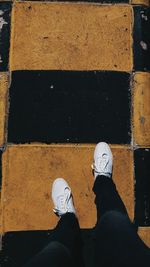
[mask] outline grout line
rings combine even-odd
[[[86,144],[80,143],[82,144],[73,143],[67,144],[69,143],[59,143],[55,144],[55,143],[50,144],[42,143],[33,143],[19,144],[7,143],[7,147],[36,147],[74,147],[79,148],[77,147],[82,148],[82,147],[85,148],[91,148],[95,147],[96,143],[94,144],[95,143],[90,144],[92,143],[84,143]],[[129,145],[127,144],[111,144],[109,145],[113,148],[122,148],[131,149],[130,143]]]

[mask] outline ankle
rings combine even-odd
[[[95,181],[98,177],[98,179],[102,177],[111,179],[112,178],[112,174],[110,173],[99,173],[94,171],[94,175]]]

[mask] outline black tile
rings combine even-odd
[[[28,262],[33,257],[38,253],[52,240],[53,230],[48,230],[50,231],[30,231],[12,232],[6,233],[3,237],[3,248],[1,254],[1,262],[3,267],[19,267]],[[83,246],[83,256],[85,263],[85,267],[94,267],[93,262],[93,256],[94,258],[93,249],[93,230],[91,229],[82,229],[81,231]]]
[[[0,148],[0,191],[2,187],[2,150]]]
[[[7,71],[8,69],[9,54],[10,38],[10,27],[11,9],[11,2],[0,2],[0,71]]]
[[[150,69],[150,8],[142,6],[135,6],[134,9],[134,32],[133,36],[134,42],[134,69],[137,71],[149,71]]]
[[[149,169],[150,161],[150,149],[146,149],[143,148],[135,150],[134,154],[135,160],[135,180],[136,178],[135,191],[136,202],[135,209],[135,219],[136,223],[140,226],[150,226],[150,167]]]
[[[49,238],[49,232],[45,231],[23,231],[21,232],[11,232],[4,235],[2,241],[2,255],[1,255],[3,267],[14,267],[18,266],[19,267],[30,260],[30,259],[40,251],[48,244]]]
[[[66,142],[81,143],[95,143],[101,140],[111,143],[130,143],[131,136],[130,123],[130,74],[119,72],[105,72],[55,71],[18,71],[12,73],[12,81],[10,91],[10,107],[8,133],[8,141],[14,143],[29,143],[35,141],[47,143],[62,143]]]

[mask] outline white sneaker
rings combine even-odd
[[[112,174],[113,156],[110,148],[108,144],[104,142],[101,142],[96,145],[94,153],[94,163],[92,164],[92,168],[94,172],[94,176],[95,178],[99,175],[103,175],[108,177],[110,178]]]
[[[73,200],[71,190],[69,186],[66,181],[62,178],[58,178],[53,182],[52,189],[52,199],[54,204],[54,208],[53,210],[56,214],[60,216],[67,213],[67,212],[74,213],[75,213],[75,209],[73,204]]]

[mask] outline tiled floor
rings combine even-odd
[[[134,0],[137,6],[132,5],[125,1],[117,1],[117,5],[97,3],[55,3],[39,1],[23,1],[18,2],[0,1],[0,22],[0,116],[1,193],[0,231],[3,236],[3,254],[5,267],[14,267],[12,261],[17,262],[17,267],[21,265],[47,243],[52,229],[57,224],[57,219],[52,212],[51,191],[52,181],[57,177],[64,177],[72,187],[77,212],[84,240],[89,240],[92,229],[96,221],[96,214],[92,189],[93,179],[90,167],[95,144],[99,141],[107,141],[111,146],[114,157],[114,171],[113,178],[129,213],[130,218],[139,226],[139,234],[145,243],[150,247],[150,174],[149,170],[150,154],[150,67],[148,62],[150,41],[147,33],[149,25],[149,14],[150,10],[146,5],[148,0]],[[91,257],[87,257],[87,267],[92,267]],[[90,255],[90,246],[85,254]]]
[[[53,229],[56,223],[56,217],[52,211],[52,203],[50,198],[51,192],[51,184],[56,177],[64,177],[70,185],[73,191],[74,199],[81,228],[93,228],[96,222],[96,215],[94,201],[94,195],[92,191],[93,179],[91,168],[92,157],[94,149],[94,145],[16,145],[11,146],[7,146],[7,148],[3,155],[3,193],[2,197],[6,200],[3,203],[3,230],[4,232],[20,230],[37,230]],[[133,153],[129,147],[123,146],[113,145],[112,149],[114,156],[114,173],[113,177],[119,191],[127,207],[131,220],[134,216],[134,194],[133,189],[134,185],[133,174]]]

